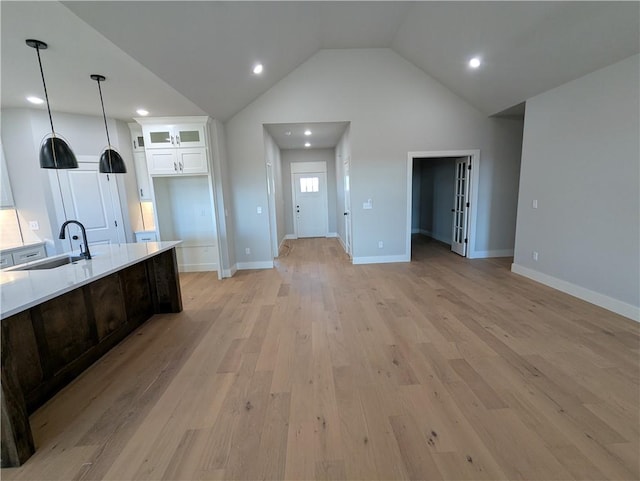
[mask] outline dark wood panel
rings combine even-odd
[[[94,316],[98,340],[100,342],[106,337],[124,325],[127,321],[127,317],[121,284],[119,274],[115,273],[92,283],[88,286],[91,296],[91,304]]]
[[[82,289],[77,289],[46,302],[40,306],[42,328],[48,347],[48,359],[42,359],[43,363],[50,365],[54,373],[58,371],[76,359],[91,347],[94,342],[87,319],[88,314]]]
[[[126,269],[121,272],[121,281],[123,286],[126,311],[128,322],[136,326],[147,320],[154,312],[146,263],[140,263]]]
[[[11,346],[10,351],[7,355],[11,357],[10,361],[13,365],[20,366],[20,373],[18,379],[23,392],[30,392],[38,386],[43,380],[43,375],[38,348],[32,322],[30,311],[25,311],[3,321],[2,326],[2,335],[7,346]]]
[[[148,260],[151,281],[153,285],[152,292],[155,292],[154,301],[155,304],[154,309],[156,313],[182,312],[182,301],[176,255],[174,248]]]

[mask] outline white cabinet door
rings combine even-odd
[[[12,254],[10,253],[0,254],[0,269],[6,268],[14,265],[13,260]]]
[[[136,152],[133,154],[134,158],[134,164],[138,187],[138,192],[140,200],[152,200],[152,196],[149,176],[146,157],[144,152]]]
[[[1,143],[0,146],[0,207],[10,207],[14,206],[14,202],[11,189],[6,163]]]
[[[179,171],[183,174],[206,174],[208,171],[207,157],[205,148],[182,148],[177,150]]]
[[[17,250],[12,253],[13,263],[14,265],[18,265],[37,260],[41,259],[46,257],[45,247],[41,245],[42,246],[29,247],[22,249]]]
[[[176,149],[158,149],[156,150],[147,150],[146,153],[148,172],[151,175],[175,175],[179,174],[178,161]]]
[[[144,126],[143,129],[144,144],[145,149],[163,149],[175,147],[176,143],[174,129],[173,125],[160,125],[156,126]]]

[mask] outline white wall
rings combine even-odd
[[[270,219],[270,221],[275,223],[276,229],[276,234],[274,255],[287,234],[285,202],[286,194],[286,184],[283,180],[283,171],[281,150],[273,138],[266,129],[264,129],[265,155],[265,163],[272,165],[271,179],[273,191],[270,202],[273,202],[274,214],[275,219]]]
[[[39,165],[39,150],[41,142],[50,131],[49,119],[46,110],[26,109],[3,109],[2,113],[1,134],[16,207],[21,217],[21,229],[28,235],[34,234],[46,243],[48,254],[53,254],[63,249],[57,238],[59,226],[56,221],[55,208],[60,193],[52,190],[49,179],[50,169],[41,169]],[[56,133],[62,136],[69,144],[76,155],[88,155],[99,156],[107,144],[103,118],[98,116],[90,116],[52,112]],[[127,166],[128,173],[122,176],[118,181],[124,219],[129,219],[125,226],[125,233],[128,241],[133,241],[132,224],[136,227],[139,221],[139,209],[128,208],[128,202],[137,202],[137,188],[127,125],[122,122],[108,119],[109,130],[113,146],[120,152]],[[28,221],[37,220],[41,229],[34,232],[29,231]]]
[[[282,151],[282,182],[284,194],[284,209],[286,233],[291,235],[295,234],[293,214],[293,197],[291,181],[291,163],[302,162],[326,162],[327,168],[327,189],[328,211],[328,233],[336,233],[336,182],[335,149],[291,149]]]
[[[640,56],[632,57],[537,96],[527,101],[524,134],[514,263],[513,270],[626,315],[637,319],[640,294],[639,278],[640,258],[639,182],[640,176],[640,100],[639,87]],[[532,258],[533,250],[540,254],[537,263]],[[533,199],[538,200],[538,209],[531,208]]]
[[[513,248],[517,185],[521,143],[522,122],[488,118],[419,69],[389,49],[321,50],[263,95],[229,120],[226,124],[236,231],[236,249],[239,253],[249,246],[259,260],[270,260],[268,216],[253,220],[256,205],[266,205],[266,187],[263,157],[263,123],[282,123],[352,121],[349,135],[351,151],[353,249],[354,257],[382,256],[388,258],[406,255],[406,204],[407,152],[464,149],[481,149],[481,164],[476,249],[491,250]],[[362,210],[361,205],[369,198],[373,199],[373,210]],[[378,249],[378,240],[384,241],[384,249]]]

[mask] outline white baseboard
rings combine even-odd
[[[200,264],[178,264],[178,272],[200,272],[217,271],[218,267],[217,263],[204,263]]]
[[[342,247],[346,254],[347,250],[346,245],[343,240],[341,236],[337,235],[338,240]]]
[[[326,235],[326,238],[335,238],[339,237],[337,233],[335,232],[331,232]]]
[[[274,267],[274,261],[254,261],[252,262],[238,262],[236,265],[238,270],[243,270],[264,269],[270,269]]]
[[[230,269],[224,269],[223,272],[223,278],[229,278],[233,276],[237,271],[237,264],[233,264]]]
[[[514,249],[503,249],[501,250],[475,251],[470,252],[469,258],[483,258],[504,257],[513,257],[514,253]]]
[[[608,296],[577,285],[514,263],[511,267],[512,272],[523,276],[568,294],[628,318],[640,323],[640,308]]]
[[[387,263],[410,262],[410,258],[405,254],[401,255],[381,256],[356,257],[353,257],[353,264],[368,264]]]
[[[451,243],[451,238],[449,237],[438,235],[430,231],[422,229],[418,229],[417,233],[418,233],[422,235],[430,237],[436,240],[450,245]]]
[[[294,240],[298,238],[295,234],[286,234],[284,238],[284,240]]]

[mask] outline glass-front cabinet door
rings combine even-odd
[[[186,147],[190,148],[195,147],[205,147],[205,134],[203,125],[193,124],[175,125],[175,138],[178,147]]]
[[[143,131],[144,143],[146,149],[167,148],[171,148],[176,147],[176,141],[173,126],[165,125],[161,126],[144,126]]]

